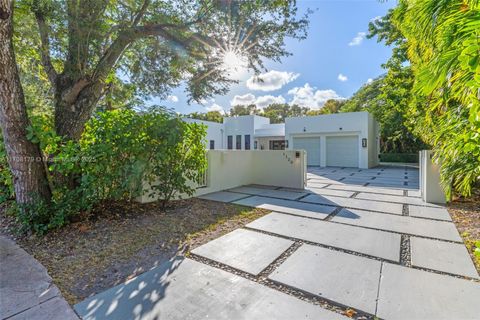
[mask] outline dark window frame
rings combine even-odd
[[[251,148],[251,137],[248,133],[248,135],[245,135],[244,138],[245,141],[244,142],[245,150],[250,150]]]
[[[286,140],[269,140],[269,150],[285,150],[287,145]]]
[[[227,138],[227,148],[228,150],[232,150],[233,148],[233,137],[232,135],[228,135]]]
[[[210,140],[210,150],[215,150],[215,140]]]
[[[242,135],[236,135],[236,150],[241,150],[242,148]]]

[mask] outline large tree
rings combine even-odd
[[[21,205],[30,203],[34,200],[50,201],[51,194],[45,170],[40,147],[27,139],[27,128],[29,124],[24,96],[17,68],[12,39],[13,29],[13,0],[0,0],[0,124],[4,142],[9,166],[12,173],[17,203]]]
[[[53,89],[56,133],[70,139],[79,139],[85,123],[89,119],[99,100],[106,95],[110,78],[127,79],[136,86],[140,94],[165,96],[171,87],[178,86],[183,80],[191,99],[198,101],[212,95],[225,93],[232,80],[224,66],[224,57],[240,56],[248,67],[258,72],[263,69],[262,58],[277,60],[288,54],[284,47],[284,37],[301,38],[305,37],[306,18],[297,18],[295,1],[228,1],[150,0],[113,1],[103,0],[63,1],[49,0],[26,0],[18,2],[23,11],[34,16],[40,41],[40,61]]]

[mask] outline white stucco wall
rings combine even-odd
[[[214,122],[188,118],[181,119],[188,123],[198,123],[203,124],[207,126],[206,145],[206,149],[210,149],[210,140],[215,140],[215,149],[226,149],[224,134],[224,124]]]
[[[253,150],[249,151],[233,150],[209,150],[207,153],[208,167],[207,172],[207,187],[197,188],[195,196],[228,189],[244,185],[255,184],[303,189],[306,182],[306,173],[305,152],[292,150],[274,151],[257,151]],[[150,202],[158,199],[148,197],[148,191],[150,188],[148,184],[144,184],[144,190],[146,191],[142,197],[136,199],[140,202]],[[295,156],[298,151],[298,158]]]
[[[372,167],[378,165],[378,157],[373,154],[378,153],[375,128],[375,121],[371,115],[367,112],[353,112],[351,113],[341,113],[316,116],[287,118],[285,122],[285,136],[289,143],[289,148],[293,148],[293,137],[320,137],[320,166],[326,166],[326,137],[330,136],[351,135],[358,135],[359,168],[366,168]],[[362,139],[367,137],[367,148],[362,148]]]
[[[225,149],[227,149],[228,136],[231,135],[233,140],[233,144],[232,146],[235,151],[236,147],[236,135],[242,135],[241,146],[241,150],[245,150],[245,135],[250,135],[250,142],[251,150],[255,149],[254,148],[254,138],[255,130],[265,125],[265,124],[269,124],[270,120],[267,118],[262,117],[253,115],[245,115],[247,116],[228,117],[224,118],[225,138]]]
[[[236,187],[249,184],[256,184],[287,187],[300,189],[304,189],[306,178],[305,153],[302,151],[298,151],[300,158],[296,158],[296,151],[292,150],[276,151],[261,151],[219,150],[217,151],[208,151],[208,160],[207,187],[197,189],[196,196],[200,195]]]

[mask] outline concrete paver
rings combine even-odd
[[[408,207],[410,216],[425,218],[435,219],[448,221],[452,221],[451,217],[446,208],[439,207],[437,208],[422,206],[409,205]]]
[[[352,196],[355,192],[351,191],[337,190],[324,188],[308,187],[306,190],[312,193],[322,195],[326,195],[344,197],[348,198]]]
[[[270,320],[280,319],[284,320],[299,319],[345,319],[345,317],[309,303],[219,269],[188,259],[178,259],[171,262],[157,267],[125,283],[89,298],[74,306],[77,313],[85,320],[121,320],[140,319],[145,320],[166,319],[173,320],[198,319],[239,320],[243,319]]]
[[[233,203],[247,206],[256,207],[274,211],[278,211],[296,215],[314,218],[323,219],[327,217],[331,213],[335,210],[335,207],[318,205],[319,204],[312,204],[295,201],[283,200],[279,199],[256,196],[252,196],[252,197],[233,202]]]
[[[203,199],[221,202],[230,202],[244,198],[248,196],[244,194],[225,191],[219,191],[221,192],[216,192],[203,195],[198,197],[198,198]]]
[[[375,310],[380,274],[381,262],[349,254],[309,245],[303,245],[295,252],[268,277],[273,280],[347,306],[373,314]]]
[[[359,192],[366,192],[382,194],[395,195],[403,195],[403,190],[398,189],[376,188],[366,186],[366,187],[362,186],[344,185],[332,185],[327,187],[327,189],[344,190]]]
[[[369,210],[394,214],[401,215],[403,211],[403,207],[402,204],[394,203],[379,202],[367,200],[358,199],[354,198],[348,198],[332,196],[322,195],[314,195],[312,194],[301,199],[298,201],[305,202],[323,204],[339,206],[349,208]]]
[[[227,265],[254,275],[258,274],[277,258],[294,243],[285,239],[243,229],[237,229],[221,237],[207,243],[193,250],[192,253]]]
[[[478,319],[479,314],[478,305],[480,298],[480,284],[470,281],[401,266],[388,263],[383,263],[377,310],[377,316],[383,319],[400,320],[408,319],[412,320],[439,319],[450,320],[454,319],[471,320]]]
[[[247,194],[278,198],[289,200],[294,200],[302,196],[308,194],[305,192],[291,191],[279,190],[275,190],[262,188],[246,187],[239,187],[228,190],[234,192]]]
[[[274,212],[254,221],[246,226],[250,228],[265,231],[284,236],[303,240],[361,253],[393,261],[399,261],[400,257],[400,235],[392,233],[362,228],[300,217],[291,216]]]
[[[0,238],[0,319],[8,318],[14,316],[18,319],[28,319],[34,313],[38,318],[47,319],[49,314],[61,314],[65,316],[62,319],[68,320],[77,318],[70,307],[61,296],[59,289],[53,283],[45,268],[39,262],[12,241],[1,235]]]
[[[432,204],[427,204],[420,198],[403,196],[389,195],[385,195],[368,193],[364,193],[362,192],[356,196],[356,198],[361,199],[388,202],[407,204],[418,205],[420,205],[437,206]]]
[[[454,224],[446,221],[441,221],[429,220],[406,216],[387,215],[385,214],[361,210],[351,209],[344,209],[331,219],[332,221],[384,230],[397,232],[420,236],[460,242],[462,241]]]
[[[410,241],[412,265],[430,269],[473,278],[479,278],[478,274],[470,256],[464,244],[451,243],[442,241],[411,237]]]

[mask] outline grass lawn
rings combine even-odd
[[[32,236],[15,237],[18,244],[40,261],[48,270],[50,275],[69,303],[74,304],[90,296],[123,282],[164,262],[176,255],[186,253],[193,248],[220,236],[268,213],[266,210],[249,208],[241,206],[198,199],[176,200],[169,209],[163,210],[158,203],[145,204],[133,203],[107,203],[79,221],[42,237]],[[10,233],[14,226],[12,219],[2,214],[2,233]]]
[[[480,274],[480,257],[474,255],[475,246],[475,242],[480,240],[480,194],[468,199],[458,199],[453,201],[448,205],[448,209],[467,248],[478,271]]]

